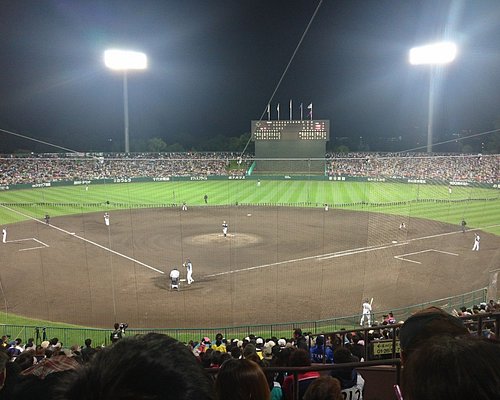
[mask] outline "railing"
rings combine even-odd
[[[272,324],[232,326],[231,327],[189,328],[168,329],[164,328],[153,328],[135,329],[131,328],[126,331],[128,335],[154,332],[166,334],[178,340],[185,342],[196,340],[206,336],[213,338],[219,331],[226,338],[243,338],[252,334],[267,338],[274,337],[290,337],[295,328],[301,328],[303,332],[310,332],[314,335],[320,333],[340,331],[342,328],[351,330],[359,328],[360,314],[316,321],[301,321]],[[29,338],[34,338],[36,343],[56,337],[66,346],[70,346],[74,344],[81,344],[88,338],[92,339],[94,345],[109,345],[111,329],[85,328],[75,328],[44,326],[20,325],[0,324],[0,335],[9,335],[13,338],[21,338],[25,341]],[[398,321],[404,320],[413,313],[430,306],[437,306],[450,312],[463,306],[470,307],[486,301],[486,287],[471,292],[418,304],[407,307],[389,310],[377,311],[372,317],[372,321],[380,320],[381,316],[392,311]]]

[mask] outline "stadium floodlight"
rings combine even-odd
[[[129,153],[130,150],[129,145],[129,127],[128,104],[128,83],[127,72],[130,70],[143,70],[147,68],[147,58],[146,54],[140,52],[111,49],[104,52],[104,63],[109,69],[123,71],[123,89],[124,111],[124,125],[125,147],[125,152]]]
[[[434,88],[435,84],[435,67],[452,62],[456,58],[457,52],[457,47],[455,43],[451,42],[441,42],[422,46],[411,48],[409,54],[409,61],[411,65],[427,65],[431,66],[430,74],[429,91],[428,116],[427,133],[427,152],[432,153],[433,129],[434,100],[435,92]]]
[[[455,43],[449,42],[443,42],[412,48],[409,53],[409,62],[413,65],[425,65],[423,64],[432,65],[451,63],[456,57],[457,53],[457,47]]]

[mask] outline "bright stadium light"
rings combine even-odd
[[[411,65],[434,64],[444,64],[452,62],[456,58],[457,52],[457,47],[455,43],[449,42],[443,42],[412,48],[409,54],[409,61]]]
[[[409,61],[411,65],[427,65],[431,66],[430,74],[429,91],[427,143],[427,152],[432,153],[433,129],[434,97],[435,76],[435,67],[452,62],[456,58],[457,52],[457,47],[455,43],[451,42],[441,42],[412,48],[409,52]]]
[[[115,49],[105,50],[104,57],[104,63],[109,69],[123,71],[123,87],[124,109],[124,125],[125,147],[125,152],[130,153],[129,142],[129,127],[128,104],[128,86],[127,71],[132,70],[142,70],[147,68],[147,58],[146,54],[140,52],[119,50]]]

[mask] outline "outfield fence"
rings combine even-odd
[[[130,328],[126,330],[126,335],[131,335],[155,332],[166,334],[186,343],[191,340],[198,341],[204,337],[214,338],[217,333],[222,333],[225,338],[237,338],[241,339],[251,334],[268,338],[273,336],[290,338],[295,328],[301,328],[303,332],[309,332],[314,335],[346,329],[352,329],[359,328],[361,314],[314,321],[300,321],[274,324],[246,325],[223,327],[197,328],[150,328],[138,329]],[[21,325],[0,324],[1,334],[10,336],[11,340],[20,337],[25,343],[28,338],[33,338],[37,344],[56,337],[66,348],[74,344],[83,345],[85,339],[90,338],[93,342],[93,346],[105,346],[110,344],[110,336],[113,326],[109,329],[89,328],[80,328],[45,326]],[[430,301],[406,307],[388,310],[376,311],[372,317],[372,321],[382,321],[382,315],[392,312],[398,321],[403,321],[416,311],[432,306],[437,306],[449,312],[464,307],[470,308],[483,302],[487,302],[487,287],[458,295]]]

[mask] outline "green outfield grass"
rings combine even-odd
[[[4,225],[25,220],[28,216],[42,219],[46,212],[52,216],[98,212],[107,210],[180,205],[184,201],[191,206],[205,206],[203,196],[208,194],[208,206],[244,204],[263,205],[283,205],[311,207],[322,207],[325,202],[332,208],[338,208],[400,215],[404,217],[419,217],[458,225],[462,218],[466,219],[469,227],[481,229],[500,236],[500,213],[500,190],[465,187],[453,187],[451,196],[446,185],[357,182],[343,182],[296,180],[284,181],[262,180],[259,188],[255,180],[221,180],[217,181],[133,183],[91,185],[87,191],[84,186],[73,186],[4,191],[0,193],[0,224]],[[61,323],[26,318],[9,314],[8,323],[12,326],[47,326],[65,328],[78,327]]]
[[[204,195],[208,194],[208,205],[228,205],[243,204],[266,205],[270,204],[320,207],[327,202],[331,208],[340,207],[345,209],[369,211],[400,215],[404,217],[419,217],[448,223],[457,224],[465,217],[470,227],[482,228],[486,231],[500,235],[500,227],[489,227],[500,222],[500,190],[468,187],[454,187],[451,196],[446,185],[358,182],[309,181],[281,181],[263,180],[258,188],[255,180],[223,180],[216,181],[131,183],[119,184],[103,184],[90,186],[88,191],[82,186],[54,187],[0,192],[0,202],[7,207],[0,207],[0,224],[8,224],[27,219],[23,215],[12,212],[8,208],[16,209],[32,217],[41,218],[47,213],[53,216],[98,212],[105,210],[180,205],[184,202],[191,206],[204,205]]]

